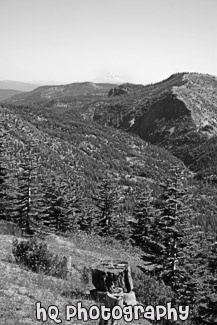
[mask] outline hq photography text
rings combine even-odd
[[[101,306],[93,305],[88,308],[83,307],[81,302],[79,302],[75,305],[66,305],[63,316],[60,315],[60,311],[58,307],[54,305],[49,306],[47,309],[41,306],[41,302],[36,302],[36,320],[46,322],[48,319],[53,320],[56,324],[60,324],[63,318],[67,321],[71,321],[74,319],[86,321],[90,320],[100,320],[98,319],[108,320],[112,319],[117,320],[123,319],[127,322],[131,322],[133,320],[138,320],[142,318],[149,320],[158,321],[164,318],[170,320],[176,321],[179,320],[184,321],[188,319],[189,315],[189,306],[180,306],[177,308],[172,307],[171,303],[167,303],[166,306],[161,305],[155,306],[150,305],[145,307],[141,305],[120,307],[122,306],[115,306],[112,308]]]

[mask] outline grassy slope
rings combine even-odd
[[[88,267],[102,258],[120,259],[129,261],[131,265],[135,265],[139,263],[139,255],[128,253],[122,249],[115,248],[114,245],[101,245],[99,241],[85,237],[75,236],[67,240],[56,236],[48,237],[47,242],[49,249],[62,256],[67,256],[71,254],[74,268],[71,276],[66,280],[58,279],[54,277],[34,273],[20,266],[16,265],[11,257],[12,242],[14,237],[10,235],[0,235],[0,275],[0,324],[5,325],[38,324],[43,323],[35,321],[35,303],[40,301],[43,307],[47,307],[50,305],[55,305],[59,307],[60,311],[60,316],[64,314],[64,308],[66,304],[75,305],[77,301],[82,301],[82,305],[88,308],[93,304],[97,304],[96,302],[89,299],[87,292],[89,288],[82,280],[82,271],[84,266]],[[136,322],[132,322],[132,324],[150,324],[143,320]],[[88,324],[98,324],[98,321],[88,321]],[[62,324],[70,324],[65,320],[62,316]],[[69,323],[78,323],[75,319]],[[54,324],[53,321],[48,321],[47,324]],[[79,321],[79,324],[85,324],[85,322]]]

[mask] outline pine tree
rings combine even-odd
[[[214,293],[207,296],[205,296],[202,298],[198,307],[198,313],[196,317],[194,319],[194,323],[195,325],[197,324],[206,325],[208,324],[213,325],[217,325],[217,294]]]
[[[70,232],[79,228],[79,221],[81,217],[81,206],[82,196],[75,180],[72,176],[67,179],[58,177],[52,174],[47,176],[47,180],[43,187],[46,202],[49,207],[48,211],[48,215],[43,221],[45,226],[47,227],[48,231],[53,232],[58,234],[63,233],[61,234]]]
[[[210,252],[208,258],[208,266],[213,276],[216,277],[216,281],[217,279],[217,241],[215,241],[213,240],[210,245]],[[216,282],[216,293],[217,291],[217,280]]]
[[[177,169],[174,174],[174,177],[166,184],[162,185],[164,191],[161,197],[161,203],[159,208],[160,214],[157,225],[161,232],[159,239],[163,247],[161,254],[161,259],[163,267],[160,277],[163,280],[165,284],[170,286],[175,294],[175,298],[174,303],[195,304],[200,284],[196,273],[198,272],[197,266],[198,242],[198,236],[200,233],[200,228],[193,226],[195,216],[189,205],[190,196],[187,188],[184,187],[184,171],[180,171]]]
[[[84,198],[82,204],[81,209],[81,213],[78,223],[80,230],[84,231],[87,233],[91,233],[93,232],[95,228],[95,224],[94,222],[95,218],[95,214],[99,213],[97,209],[91,200],[87,197],[88,198]]]
[[[18,176],[18,180],[17,185],[15,192],[16,198],[13,200],[16,202],[15,206],[13,210],[13,220],[22,230],[22,234],[32,235],[36,233],[40,234],[43,233],[43,220],[47,214],[48,207],[45,204],[41,190],[40,178],[37,172],[38,167],[37,164],[37,157],[33,157],[30,151],[24,154],[23,161],[20,165],[21,172]]]
[[[80,227],[79,223],[82,217],[83,212],[84,200],[84,192],[82,182],[80,178],[79,176],[78,178],[78,170],[74,170],[68,177],[66,180],[66,187],[64,191],[65,212],[66,218],[67,216],[68,223],[66,231],[71,232],[78,230]]]
[[[204,271],[204,267],[198,264],[199,244],[199,236],[201,233],[200,228],[193,226],[195,216],[189,205],[190,195],[188,189],[184,185],[184,172],[176,170],[173,177],[166,184],[162,184],[163,192],[158,201],[151,205],[150,195],[146,194],[135,211],[138,229],[136,233],[141,246],[144,252],[144,260],[150,263],[146,269],[159,280],[162,281],[173,290],[174,296],[173,305],[180,303],[195,305],[201,290],[200,278]]]
[[[46,204],[49,206],[48,210],[48,214],[46,218],[44,218],[43,222],[45,227],[46,227],[48,232],[59,234],[63,228],[63,198],[60,192],[60,180],[58,179],[53,175],[47,175],[46,180],[46,181],[42,186],[42,190],[44,194]]]
[[[7,202],[7,191],[6,193],[7,187],[7,169],[5,164],[4,153],[4,152],[3,133],[1,131],[0,136],[0,221],[2,220],[6,220],[7,218],[7,212],[6,208]]]
[[[132,241],[132,230],[128,220],[128,215],[124,212],[116,212],[112,217],[111,221],[110,236],[115,239],[123,242],[126,244],[130,244]]]
[[[136,197],[135,205],[133,215],[135,219],[135,223],[133,227],[133,235],[132,237],[136,245],[142,248],[143,252],[143,258],[147,264],[147,269],[150,270],[150,267],[154,272],[155,276],[159,273],[162,268],[161,262],[160,258],[163,246],[159,241],[158,234],[159,230],[157,226],[157,217],[159,214],[154,206],[154,200],[150,188],[146,188],[146,189],[140,192]]]
[[[99,235],[103,236],[104,235],[109,236],[112,232],[112,226],[113,228],[112,220],[114,216],[116,205],[117,198],[116,191],[113,184],[112,183],[111,179],[107,176],[106,178],[102,179],[102,180],[99,185],[98,189],[97,194],[93,199],[98,210],[98,212],[96,216],[96,221],[95,228]]]
[[[206,291],[202,293],[199,299],[198,298],[197,309],[194,318],[195,324],[199,323],[202,324],[217,324],[217,243],[214,239],[212,235],[207,235],[207,240],[205,249],[204,253],[206,254],[206,259],[208,264],[207,267],[207,273],[204,279],[206,286]]]

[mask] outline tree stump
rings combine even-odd
[[[113,292],[113,288],[119,287],[123,289],[123,292],[131,292],[133,289],[133,283],[131,275],[131,271],[128,262],[118,261],[112,261],[104,260],[97,264],[93,265],[92,268],[92,283],[96,289],[97,291],[108,292],[112,293]]]
[[[135,295],[133,291],[133,284],[130,267],[128,263],[129,262],[121,261],[102,260],[100,263],[93,265],[91,269],[92,277],[92,283],[96,289],[91,291],[95,298],[102,303],[111,310],[114,306],[118,306],[122,307],[125,305],[136,305],[137,303]],[[121,324],[121,320],[119,321],[112,319],[109,321],[103,320],[101,317],[99,325],[117,324]]]

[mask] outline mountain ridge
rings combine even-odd
[[[94,103],[90,104],[92,111],[92,118],[99,123],[110,125],[120,128],[128,132],[137,134],[140,138],[162,147],[170,151],[194,171],[201,172],[194,163],[198,153],[194,154],[196,146],[199,153],[200,149],[200,145],[215,138],[217,133],[217,79],[215,76],[193,73],[180,73],[173,75],[159,83],[142,87],[140,90],[128,91],[120,96],[112,96],[100,104]]]
[[[65,85],[47,86],[48,85],[38,87],[32,91],[23,93],[19,95],[16,95],[7,100],[6,99],[6,103],[11,103],[17,105],[23,104],[26,105],[33,105],[48,106],[53,107],[58,106],[73,107],[76,101],[78,102],[78,106],[84,102],[88,101],[97,100],[107,95],[108,92],[112,86],[117,86],[114,84],[98,83],[98,84],[91,82],[83,82],[79,83],[78,82]]]
[[[155,84],[143,85],[138,85],[127,83],[121,85],[103,84],[98,84],[90,82],[76,83],[65,85],[39,87],[31,92],[16,95],[4,101],[5,105],[11,104],[16,105],[27,105],[31,107],[47,107],[61,114],[67,114],[70,119],[77,118],[90,123],[95,122],[104,126],[112,126],[126,132],[135,134],[144,140],[168,150],[190,167],[191,171],[205,177],[213,177],[217,179],[215,166],[210,158],[210,154],[217,159],[215,152],[217,148],[217,77],[205,74],[183,72],[174,74],[168,78]]]
[[[7,99],[15,95],[20,93],[21,91],[16,90],[12,89],[0,89],[0,101],[6,100]]]
[[[3,80],[1,81],[0,82],[0,89],[12,89],[24,92],[31,91],[37,87],[38,87],[38,84],[34,83],[24,82],[20,81],[8,80]]]

